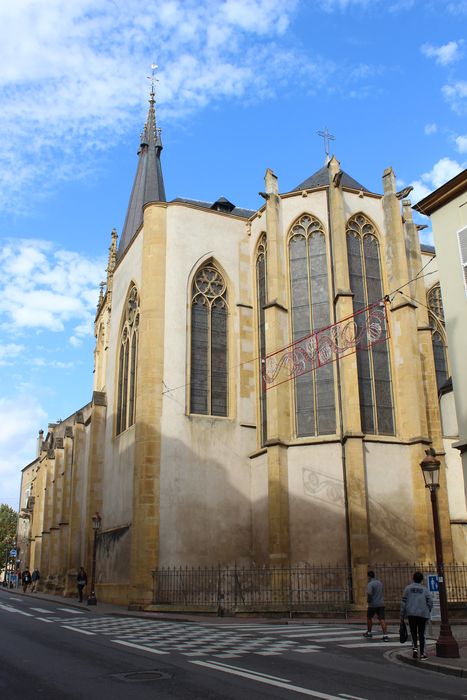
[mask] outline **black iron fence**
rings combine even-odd
[[[351,585],[348,566],[335,565],[316,565],[285,568],[269,567],[159,568],[154,573],[154,602],[158,604],[209,607],[213,607],[223,610],[264,608],[269,606],[291,608],[314,605],[323,605],[342,608],[351,603]]]
[[[390,607],[398,607],[401,597],[401,593],[408,584],[412,582],[412,576],[415,571],[421,571],[425,576],[437,573],[436,564],[432,563],[376,563],[369,568],[374,570],[376,575],[384,584],[385,606]],[[450,603],[467,603],[467,564],[463,563],[445,564],[445,579],[447,596]]]
[[[159,568],[153,572],[154,584],[154,604],[216,610],[221,612],[231,610],[252,610],[272,608],[280,610],[347,610],[353,602],[351,570],[345,565],[322,564],[308,564],[288,568],[270,567],[175,567]],[[402,592],[406,585],[411,582],[414,571],[421,571],[425,574],[436,573],[436,565],[423,563],[375,563],[370,566],[384,583],[385,591],[385,603],[387,607],[398,608]],[[467,603],[467,564],[453,564],[444,566],[448,600],[452,603]]]

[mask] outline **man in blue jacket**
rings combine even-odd
[[[426,623],[430,616],[433,605],[432,597],[427,588],[422,585],[423,575],[420,571],[413,574],[413,583],[407,586],[403,593],[401,601],[400,615],[402,622],[407,615],[413,643],[413,658],[418,658],[417,636],[418,636],[420,645],[420,659],[426,659],[427,657],[424,652],[425,648],[425,631]]]

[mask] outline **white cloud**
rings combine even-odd
[[[29,329],[57,332],[63,331],[69,322],[77,324],[77,332],[81,337],[92,334],[92,326],[98,295],[98,287],[105,265],[105,259],[89,259],[75,252],[55,248],[49,243],[43,241],[27,240],[7,241],[0,252],[0,292],[3,300],[0,316],[4,328],[8,328],[10,332],[20,335]]]
[[[18,504],[18,497],[21,473],[21,469],[35,458],[36,450],[36,437],[40,428],[44,426],[46,419],[46,413],[40,404],[28,394],[7,398],[0,398],[0,423],[2,427],[0,434],[0,503],[7,503],[16,509]],[[14,449],[14,461],[12,457],[12,449]]]
[[[421,175],[420,179],[416,180],[411,183],[414,189],[411,195],[412,201],[417,202],[448,181],[464,169],[464,165],[446,157],[441,159],[434,165],[430,171]]]
[[[467,0],[455,0],[455,2],[448,2],[445,7],[446,11],[455,16],[467,15]]]
[[[453,110],[455,112],[460,115],[467,114],[467,81],[459,81],[442,86],[442,94]]]
[[[0,365],[6,365],[11,363],[12,359],[16,358],[19,355],[24,351],[24,346],[17,344],[11,343],[4,345],[0,345]]]
[[[372,9],[376,6],[383,6],[384,10],[394,13],[400,11],[406,11],[412,7],[415,3],[415,0],[393,0],[392,2],[388,2],[388,0],[321,0],[321,7],[325,12],[343,11],[354,8],[361,9]]]
[[[457,137],[455,139],[457,150],[461,153],[467,153],[467,135],[461,135]]]
[[[437,125],[436,123],[433,123],[425,125],[424,129],[424,133],[427,135],[429,135],[433,134],[437,132]]]
[[[147,89],[144,79],[154,58],[159,64],[158,102],[162,117],[179,117],[212,101],[249,95],[249,99],[260,99],[275,89],[280,79],[292,75],[305,62],[302,56],[277,45],[277,40],[283,36],[297,5],[296,0],[217,0],[129,0],[119,3],[108,0],[46,0],[19,0],[14,3],[0,3],[0,44],[2,48],[0,67],[0,204],[13,209],[24,203],[24,191],[38,193],[30,184],[40,182],[40,192],[54,188],[59,181],[86,175],[99,151],[113,144],[128,127],[141,128]]]
[[[427,57],[434,58],[436,63],[445,66],[450,64],[458,60],[462,57],[462,50],[463,40],[451,41],[446,44],[437,47],[427,43],[421,46],[421,52]]]

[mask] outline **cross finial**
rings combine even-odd
[[[329,143],[331,140],[335,140],[336,137],[330,133],[327,127],[325,127],[324,130],[321,130],[317,132],[318,135],[323,138],[324,142],[326,157],[328,160],[329,156]]]
[[[155,92],[155,83],[159,81],[158,80],[155,76],[158,65],[154,63],[151,64],[151,69],[152,73],[151,76],[147,76],[150,81],[151,79],[151,90],[150,95],[151,99],[152,100],[149,100],[154,102]]]

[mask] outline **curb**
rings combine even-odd
[[[444,674],[458,677],[467,678],[467,668],[461,668],[461,667],[445,665],[433,662],[427,659],[422,661],[417,659],[414,659],[401,652],[396,652],[395,656],[400,661],[406,664],[414,666],[419,669],[423,669]]]

